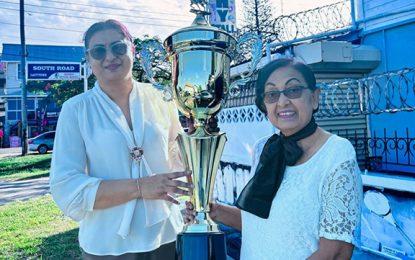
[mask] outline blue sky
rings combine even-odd
[[[125,1],[95,0],[25,0],[27,12],[25,18],[27,44],[75,45],[82,45],[82,33],[93,23],[100,20],[111,18],[119,19],[126,24],[133,36],[140,37],[146,34],[159,36],[162,40],[175,30],[189,25],[194,17],[189,11],[189,0],[167,0]],[[0,0],[0,43],[19,43],[19,0]],[[276,18],[282,13],[287,14],[313,8],[339,1],[329,0],[271,0]],[[243,11],[242,0],[236,0],[237,20],[241,22]]]

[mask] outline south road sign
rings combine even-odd
[[[54,62],[52,63],[48,62],[36,63],[30,63],[30,61],[27,65],[27,80],[81,80],[81,63],[71,63],[67,62],[63,63],[58,63]]]

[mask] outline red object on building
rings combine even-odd
[[[49,82],[44,86],[44,90],[47,91],[49,91],[50,87],[51,89],[51,84]]]

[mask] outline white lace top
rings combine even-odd
[[[273,201],[268,219],[263,219],[242,210],[242,242],[241,259],[249,260],[254,259],[305,259],[318,249],[319,240],[320,236],[332,240],[340,240],[357,245],[360,237],[360,218],[362,195],[362,187],[360,173],[357,163],[354,149],[349,141],[333,134],[320,149],[306,162],[300,165],[287,167],[285,173],[283,181]],[[257,143],[255,149],[252,171],[255,171],[262,150],[268,138],[264,138]]]

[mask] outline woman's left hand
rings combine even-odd
[[[192,203],[188,201],[185,202],[186,207],[182,212],[185,224],[191,223],[193,222],[196,215],[196,210],[195,212],[194,207]]]
[[[184,177],[189,177],[191,173],[190,171],[184,171],[182,172],[175,172],[162,174],[158,174],[151,176],[143,177],[138,180],[138,184],[140,191],[141,195],[140,197],[144,199],[152,199],[159,200],[157,199],[165,200],[171,202],[175,204],[180,204],[172,195],[186,195],[191,196],[193,191],[194,185],[190,182],[184,182],[177,179]]]
[[[185,204],[186,204],[186,208],[184,209],[182,213],[184,218],[184,221],[187,225],[187,223],[191,223],[193,222],[196,215],[196,212],[192,203],[188,201],[186,201]],[[214,221],[218,221],[217,220],[219,214],[218,210],[220,205],[214,202],[210,202],[209,205],[210,211],[209,209],[209,214],[210,218]]]

